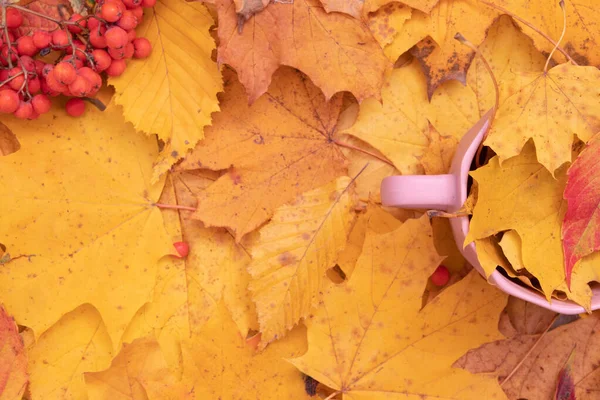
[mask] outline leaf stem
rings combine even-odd
[[[536,341],[528,351],[523,357],[520,362],[516,365],[506,378],[499,384],[502,386],[507,383],[507,382],[516,372],[521,366],[527,358],[530,355],[540,342],[541,340],[546,334],[553,325],[556,320],[560,314],[557,314],[551,321],[548,325],[544,332],[540,335]]]
[[[339,391],[337,391],[331,394],[323,400],[330,400],[334,398],[334,397],[340,393],[342,392]]]
[[[153,205],[159,208],[166,209],[176,209],[192,211],[196,211],[196,208],[192,207],[177,205],[173,205],[158,203],[154,203]]]
[[[504,13],[508,15],[514,19],[520,22],[539,34],[556,47],[556,49],[562,53],[573,65],[578,65],[572,57],[563,49],[551,38],[546,34],[527,21],[523,19],[517,15],[506,9],[502,7],[488,2],[484,0],[479,0],[479,2]]]
[[[559,39],[550,53],[545,64],[545,65],[543,70],[545,74],[547,71],[550,60],[555,52],[560,43],[563,39],[566,32],[567,23],[565,5],[563,0],[560,0],[559,4],[563,13],[563,29],[561,35]]]
[[[347,143],[342,142],[334,138],[333,142],[339,146],[358,151],[373,157],[393,167],[395,167],[393,163],[392,163],[388,160],[374,153]]]

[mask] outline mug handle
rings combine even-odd
[[[446,174],[442,175],[430,175],[426,176],[420,175],[400,175],[387,177],[383,179],[381,186],[381,198],[383,206],[389,206],[413,209],[433,209],[446,211],[456,203],[458,195],[456,177],[451,174]]]

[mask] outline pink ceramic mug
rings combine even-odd
[[[405,208],[442,210],[452,212],[459,210],[467,198],[467,182],[471,163],[488,127],[492,113],[491,109],[465,134],[458,145],[449,173],[444,175],[431,175],[393,176],[385,178],[381,185],[381,197],[383,205]],[[584,308],[571,301],[554,299],[550,303],[538,292],[530,288],[524,287],[508,279],[496,270],[491,275],[487,281],[509,294],[529,302],[562,314],[577,314],[585,312]],[[469,228],[469,217],[458,217],[450,219],[452,229],[456,244],[467,261],[476,268],[481,275],[486,276],[478,261],[474,243],[470,244],[463,248],[463,244]],[[591,306],[593,310],[600,308],[600,293],[595,289]]]

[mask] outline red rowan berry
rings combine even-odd
[[[51,106],[51,100],[44,94],[37,94],[32,98],[31,103],[35,112],[38,114],[42,114],[46,113],[50,110]]]
[[[38,30],[33,33],[32,38],[34,45],[39,49],[41,49],[49,47],[52,40],[52,35],[46,31]]]
[[[19,107],[20,103],[19,97],[16,91],[11,89],[7,88],[0,91],[0,112],[5,113],[12,113],[16,111]]]
[[[65,47],[69,45],[69,37],[67,33],[63,30],[57,30],[52,33],[52,43],[53,47],[57,47],[60,48]]]
[[[23,21],[23,16],[19,10],[12,8],[7,8],[6,11],[6,27],[9,29],[15,29],[19,27],[20,27]],[[12,41],[15,39],[11,40]]]
[[[443,265],[441,265],[437,267],[437,268],[434,272],[430,277],[432,283],[437,286],[443,286],[447,284],[450,278],[450,275],[448,269]]]
[[[23,36],[18,38],[16,43],[17,45],[17,49],[20,55],[33,56],[38,52],[38,48],[35,45],[31,36]]]
[[[114,77],[119,76],[124,72],[126,68],[126,64],[125,60],[120,59],[122,60],[113,60],[110,65],[106,70],[106,75]]]
[[[78,98],[73,98],[69,100],[68,100],[66,104],[66,111],[70,116],[77,117],[82,115],[85,111],[85,103],[82,99]]]
[[[17,109],[14,113],[15,117],[16,117],[20,119],[27,119],[31,117],[33,110],[33,108],[30,102],[20,101],[20,103]]]
[[[128,36],[126,31],[119,27],[114,26],[108,29],[105,34],[107,46],[110,48],[118,49],[124,47],[128,42]]]
[[[71,63],[64,61],[57,63],[54,68],[53,72],[56,79],[61,83],[65,85],[70,85],[76,78],[76,71],[75,67]]]
[[[119,1],[106,1],[102,6],[100,10],[100,16],[105,20],[109,22],[115,22],[119,20],[125,10],[123,3]]]
[[[105,70],[111,65],[112,59],[108,53],[105,50],[97,49],[92,51],[92,56],[94,60],[95,66],[97,72],[101,72]]]
[[[121,17],[117,22],[117,26],[118,26],[127,31],[134,29],[138,24],[138,20],[137,18],[132,11],[128,10],[124,11]]]
[[[83,29],[84,28],[85,28],[87,23],[85,18],[81,15],[77,13],[73,13],[69,19],[69,22],[75,23],[77,24],[69,24],[68,27],[69,31],[75,34],[81,33]]]

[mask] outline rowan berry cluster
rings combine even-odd
[[[66,112],[73,116],[83,115],[85,109],[85,100],[95,95],[104,82],[101,74],[114,77],[122,74],[126,68],[126,60],[132,58],[147,58],[151,52],[151,44],[146,38],[136,37],[135,27],[143,20],[143,8],[153,7],[157,0],[104,0],[96,5],[90,12],[70,13],[65,6],[59,6],[60,19],[45,15],[15,4],[1,4],[0,39],[0,113],[11,113],[22,119],[35,119],[51,109],[51,97],[62,95],[70,97],[66,104]],[[56,26],[54,30],[23,29],[23,13],[30,13],[37,17],[52,21]]]

